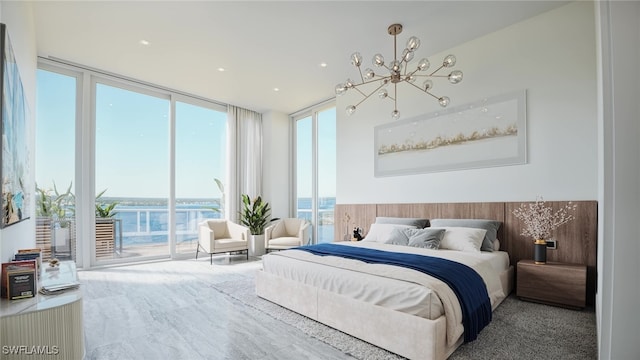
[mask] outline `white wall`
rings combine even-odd
[[[290,136],[290,120],[288,115],[280,112],[274,111],[262,114],[263,124],[263,134],[264,138],[263,147],[264,154],[263,159],[263,198],[271,204],[272,212],[272,217],[276,217],[281,218],[289,216],[291,179],[290,172],[290,144],[289,140]]]
[[[31,163],[29,167],[30,174],[26,187],[30,189],[34,189],[34,159],[35,139],[36,81],[37,57],[35,34],[35,29],[31,4],[27,2],[10,2],[2,1],[0,5],[0,21],[6,25],[8,30],[23,84],[25,94],[30,112],[30,117],[27,129],[29,136],[30,159]],[[5,262],[10,260],[17,249],[35,247],[35,215],[33,203],[35,199],[32,193],[31,200],[31,206],[28,213],[31,218],[6,228],[0,231],[0,261]]]
[[[640,243],[638,237],[640,233],[640,161],[640,144],[638,140],[640,136],[640,105],[637,98],[640,93],[640,21],[640,2],[601,1],[598,5],[598,15],[601,62],[601,115],[599,123],[600,137],[600,168],[598,270],[597,312],[600,359],[640,359],[640,344],[637,337],[640,332],[640,313],[636,310],[640,297],[640,283],[637,278],[640,273]]]
[[[578,2],[567,5],[433,56],[428,56],[433,68],[449,53],[455,54],[458,60],[456,67],[466,73],[463,82],[457,85],[434,81],[437,95],[449,95],[452,100],[450,107],[474,102],[483,98],[523,89],[527,90],[528,164],[519,165],[380,178],[374,178],[373,128],[378,125],[389,123],[393,106],[391,101],[382,102],[374,95],[359,107],[356,113],[348,118],[343,109],[361,98],[354,91],[337,98],[338,120],[338,166],[337,201],[341,203],[380,203],[504,201],[533,200],[539,194],[548,200],[580,200],[597,198],[596,53],[595,44],[594,5],[589,2]],[[398,105],[402,118],[406,119],[439,110],[437,102],[427,95],[401,84]],[[430,34],[423,34],[421,40],[426,43]],[[417,51],[416,60],[426,55]],[[354,73],[344,75],[355,77],[358,72],[353,68]],[[399,41],[402,45],[406,39],[402,35]],[[393,54],[382,53],[389,59]]]

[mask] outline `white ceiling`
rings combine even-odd
[[[360,1],[259,1],[247,2],[195,1],[36,1],[32,3],[35,19],[38,56],[57,58],[156,84],[221,102],[240,106],[261,112],[272,110],[290,113],[333,97],[335,85],[349,77],[358,78],[357,70],[350,65],[349,56],[359,50],[368,65],[374,53],[381,53],[388,59],[393,57],[393,38],[387,34],[387,27],[393,23],[401,23],[405,29],[398,37],[398,47],[403,49],[407,38],[413,34],[423,42],[416,54],[416,60],[440,52],[566,3],[553,1],[414,1],[402,2]],[[148,46],[140,45],[142,38],[150,42]],[[319,67],[322,62],[329,64],[326,68]],[[458,59],[460,64],[469,59]],[[221,66],[226,72],[217,71]],[[429,59],[433,63],[441,59]]]

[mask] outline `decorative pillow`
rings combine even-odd
[[[409,235],[409,246],[431,249],[435,250],[439,249],[440,244],[443,237],[445,233],[444,229],[428,229],[403,229],[403,233],[404,232]]]
[[[390,235],[394,228],[415,228],[415,226],[404,225],[392,224],[379,224],[373,223],[375,224],[371,224],[370,228],[366,236],[362,241],[369,241],[383,243],[389,239]]]
[[[408,246],[409,244],[409,238],[407,234],[406,233],[407,230],[419,230],[417,229],[410,229],[398,228],[394,228],[390,234],[388,239],[383,243],[387,244],[400,245]]]
[[[496,239],[493,244],[494,248],[493,247],[494,251],[499,251],[500,249],[500,243],[498,239]]]
[[[427,227],[429,223],[429,219],[415,218],[411,218],[389,217],[376,217],[375,223],[380,224],[390,224],[409,225],[414,226],[419,229]]]
[[[435,229],[429,228],[423,229],[401,228],[395,228],[391,233],[389,239],[384,243],[389,244],[409,246],[424,248],[437,250],[446,230],[444,229]]]
[[[494,242],[497,237],[497,233],[502,223],[502,222],[494,220],[476,219],[434,219],[430,221],[432,227],[464,227],[486,229],[486,234],[482,243],[481,250],[490,252],[494,250]]]
[[[480,252],[480,250],[482,243],[487,231],[484,229],[461,227],[441,227],[440,229],[446,230],[440,244],[440,249],[446,249],[470,252]]]

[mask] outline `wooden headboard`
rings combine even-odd
[[[509,253],[511,264],[515,266],[520,259],[533,259],[533,239],[520,235],[523,225],[513,214],[513,210],[520,206],[523,202],[485,202],[483,203],[427,203],[405,204],[335,204],[335,239],[342,240],[345,236],[350,237],[354,227],[362,227],[365,235],[377,216],[424,218],[430,219],[443,218],[490,219],[504,222],[498,233],[502,250]],[[547,250],[547,260],[586,265],[587,269],[587,305],[594,305],[596,289],[597,223],[597,201],[572,201],[578,206],[574,214],[576,219],[558,228],[553,234],[557,244],[557,250]],[[546,205],[559,209],[566,205],[569,201],[545,201]]]

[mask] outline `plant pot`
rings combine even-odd
[[[249,256],[260,256],[265,254],[265,245],[264,234],[260,235],[252,235],[250,236],[249,247]]]
[[[539,239],[534,242],[534,263],[537,264],[545,264],[546,262],[546,255],[547,247],[546,240],[543,239]]]
[[[61,252],[66,253],[70,253],[71,249],[70,248],[70,244],[69,242],[70,238],[69,227],[61,227],[59,228],[54,228],[53,247],[53,252],[56,253]]]
[[[97,259],[113,258],[115,250],[115,219],[109,218],[96,218],[95,231],[95,253]]]
[[[42,262],[47,262],[51,259],[52,237],[52,226],[53,220],[49,217],[44,217],[38,216],[36,219],[36,247],[41,249],[42,253]]]

